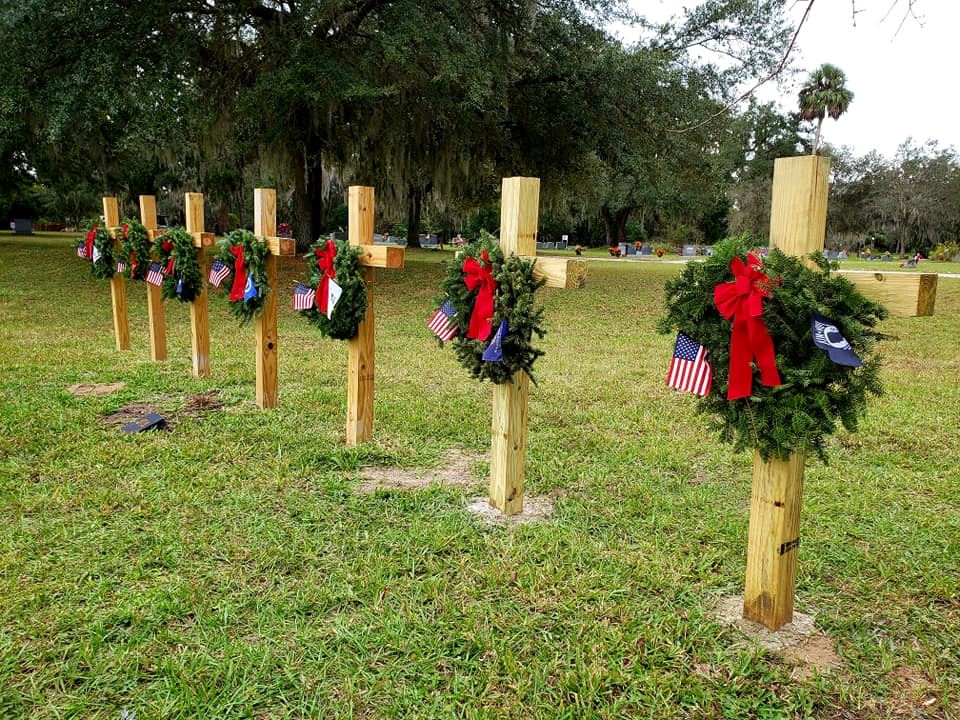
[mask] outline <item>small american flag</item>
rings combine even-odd
[[[695,393],[699,396],[708,396],[711,388],[713,374],[712,367],[705,359],[706,351],[704,347],[682,333],[678,333],[675,349],[668,373],[667,380],[667,385],[683,391]]]
[[[298,283],[294,290],[293,301],[293,310],[309,310],[313,308],[315,304],[315,290],[307,286],[302,283]]]
[[[217,259],[212,264],[208,279],[210,284],[215,288],[219,288],[224,280],[230,275],[230,268],[225,264]]]
[[[428,322],[428,326],[441,341],[445,342],[454,338],[458,333],[458,325],[453,321],[457,313],[448,297]]]
[[[164,278],[161,267],[158,263],[152,263],[146,277],[146,281],[156,286],[160,286],[163,284]]]
[[[123,273],[126,269],[126,265],[124,261],[120,259],[117,263],[116,268],[116,273],[118,274]]]
[[[80,241],[77,246],[76,251],[77,256],[81,258],[86,259],[85,244],[83,241]]]

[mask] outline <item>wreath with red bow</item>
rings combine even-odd
[[[94,224],[88,228],[83,241],[83,251],[85,259],[91,261],[91,274],[97,279],[111,279],[116,271],[116,262],[114,248],[114,241],[111,237],[108,229],[102,225]]]
[[[167,231],[155,241],[154,245],[165,279],[161,287],[163,299],[176,299],[182,302],[193,302],[202,290],[202,281],[199,262],[198,250],[193,243],[193,237],[183,228],[174,228]]]
[[[315,303],[313,307],[300,313],[324,335],[336,339],[350,339],[356,336],[359,323],[363,321],[367,307],[367,289],[360,260],[362,249],[350,245],[346,240],[335,240],[321,239],[312,245],[311,251],[304,256],[309,262],[310,275],[307,285],[315,291]],[[330,303],[330,293],[331,284],[340,291],[331,308]]]
[[[232,231],[219,241],[213,261],[214,268],[218,268],[220,263],[228,271],[217,286],[229,291],[227,295],[231,312],[240,322],[241,326],[247,324],[262,311],[268,295],[272,290],[269,285],[266,269],[266,259],[269,253],[266,243],[259,240],[249,231],[242,228]]]
[[[134,219],[124,219],[117,232],[120,243],[120,258],[125,258],[126,269],[124,274],[132,280],[144,280],[149,270],[151,262],[151,245],[146,228],[138,221]]]
[[[485,233],[479,242],[465,246],[447,266],[447,273],[441,288],[456,312],[452,321],[457,324],[457,336],[452,340],[458,360],[474,378],[499,384],[510,383],[517,371],[524,371],[535,382],[533,371],[535,361],[545,353],[532,345],[533,337],[542,338],[545,332],[542,326],[543,309],[535,304],[535,293],[544,283],[533,276],[534,262],[513,256],[505,258],[495,237]]]
[[[836,431],[838,424],[853,432],[866,410],[868,397],[883,393],[879,376],[880,360],[875,346],[884,336],[874,328],[886,316],[885,308],[861,295],[847,279],[831,273],[830,263],[819,253],[810,256],[817,267],[812,269],[799,259],[774,249],[763,259],[751,252],[749,238],[732,238],[716,245],[713,255],[701,262],[690,262],[666,287],[667,313],[659,322],[661,333],[680,332],[704,348],[713,374],[713,391],[697,399],[700,411],[712,416],[714,429],[738,450],[753,448],[765,458],[786,458],[793,453],[814,453],[825,460],[826,438]],[[810,326],[815,313],[830,318],[862,363],[858,368],[836,363],[815,344]]]

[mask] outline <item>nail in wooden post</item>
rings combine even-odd
[[[117,350],[126,350],[130,349],[129,327],[125,287],[123,277],[116,273],[111,280],[111,289],[114,331]],[[103,205],[104,221],[113,239],[116,257],[119,257],[120,240],[116,232],[120,225],[118,202],[116,197],[103,197],[102,201]]]
[[[151,283],[145,283],[147,294],[147,301],[151,354],[152,360],[158,362],[167,360],[167,351],[165,327],[165,320],[161,288]],[[141,222],[148,231],[148,237],[151,230],[156,231],[158,227],[155,195],[140,195],[139,200]],[[150,262],[149,258],[142,259],[138,258],[138,262]]]
[[[374,279],[373,267],[364,267],[364,278],[367,285],[368,303],[364,319],[359,325],[357,335],[348,341],[348,373],[346,443],[352,446],[372,438],[374,403],[375,344],[374,329],[375,318],[373,285]],[[373,187],[350,186],[348,192],[349,242],[351,246],[369,246],[373,244],[375,195]]]
[[[194,377],[210,377],[210,355],[209,322],[207,292],[207,262],[204,249],[212,244],[213,235],[204,232],[204,197],[202,193],[185,193],[186,229],[194,238],[194,244],[198,249],[198,257],[200,268],[201,286],[196,298],[190,304],[192,361]]]
[[[805,457],[794,453],[786,460],[775,459],[765,462],[755,453],[753,464],[753,480],[744,602],[744,617],[774,630],[792,621],[797,559],[800,539],[799,532]],[[785,253],[804,258],[812,252],[824,249],[828,190],[829,159],[817,156],[778,158],[775,163],[769,244]]]
[[[256,346],[256,403],[262,410],[276,407],[278,400],[278,342],[277,319],[277,256],[272,252],[268,252],[265,262],[265,269],[270,290],[263,307],[262,313],[255,318]],[[276,235],[276,189],[256,188],[254,192],[254,235],[264,240]]]

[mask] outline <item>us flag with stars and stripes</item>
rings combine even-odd
[[[160,264],[156,263],[152,263],[146,277],[146,281],[157,286],[161,286],[164,280],[164,276],[162,272]]]
[[[230,269],[226,264],[216,259],[212,264],[208,279],[209,283],[215,288],[219,288],[223,281],[230,273]]]
[[[667,378],[667,385],[682,391],[691,392],[701,396],[708,396],[711,388],[713,373],[711,365],[706,360],[706,351],[704,347],[682,333],[678,333],[673,356]]]
[[[116,273],[118,274],[123,273],[126,269],[126,265],[124,261],[120,259],[117,263],[116,268]]]
[[[445,342],[454,338],[458,332],[458,327],[454,320],[458,314],[457,313],[448,297],[428,322],[428,326],[441,341]]]
[[[302,311],[312,309],[315,304],[315,297],[316,293],[314,289],[307,286],[302,283],[298,283],[294,290],[293,301],[293,309]]]

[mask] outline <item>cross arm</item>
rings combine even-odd
[[[296,241],[292,238],[267,236],[262,239],[267,245],[271,254],[278,256],[291,256],[296,254]]]
[[[375,245],[355,245],[351,247],[359,247],[363,252],[359,259],[360,264],[365,267],[378,268],[400,269],[404,267],[404,263],[405,251],[402,245],[393,245],[389,244]]]
[[[569,258],[552,257],[524,256],[524,259],[535,261],[533,273],[535,278],[545,280],[545,287],[565,289],[579,289],[585,286],[587,267],[586,261]]]
[[[214,246],[215,237],[214,233],[206,232],[189,232],[193,240],[194,246],[198,248],[208,248]],[[159,229],[153,228],[147,230],[148,238],[151,242],[155,242],[167,231]]]

